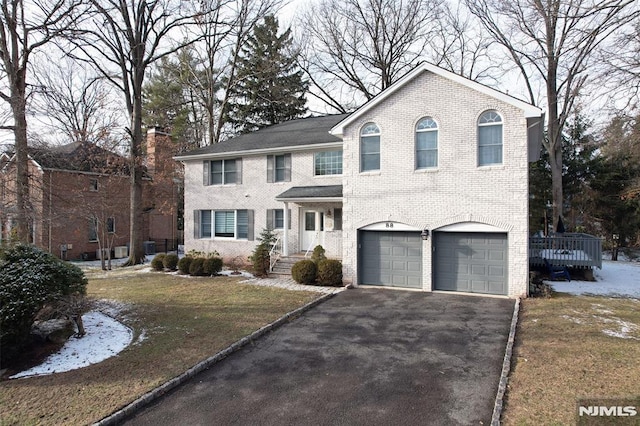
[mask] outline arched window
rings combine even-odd
[[[375,123],[366,123],[363,127],[360,133],[360,172],[379,170],[380,168],[380,130]]]
[[[497,164],[502,164],[503,158],[503,129],[501,116],[495,111],[485,111],[480,117],[478,121],[478,165],[481,166]]]
[[[438,127],[436,122],[430,117],[425,117],[420,120],[416,126],[415,146],[416,154],[416,169],[421,169],[437,167],[438,151]]]

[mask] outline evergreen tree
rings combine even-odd
[[[296,66],[297,54],[292,49],[291,28],[287,29],[282,35],[278,36],[278,20],[272,15],[266,15],[262,25],[257,25],[245,45],[241,50],[235,82],[231,90],[231,101],[228,107],[228,118],[237,133],[245,133],[302,116],[306,111],[306,93],[309,82],[303,79],[303,72]]]
[[[595,178],[597,173],[600,169],[601,157],[597,155],[598,144],[589,132],[590,124],[582,115],[576,114],[568,125],[567,132],[563,136],[562,148],[563,152],[563,169],[562,174],[564,199],[562,212],[565,225],[572,231],[582,230],[588,220],[591,201],[589,191],[589,185]],[[552,180],[548,153],[543,146],[540,159],[530,165],[529,177],[530,199],[530,229],[534,232],[544,228],[544,219],[547,208],[546,203],[552,200],[551,184]],[[549,223],[553,223],[551,212],[547,212]]]
[[[195,69],[195,60],[188,49],[183,49],[175,57],[163,57],[143,88],[143,122],[148,127],[159,126],[170,133],[174,142],[182,144],[184,149],[198,147],[202,138],[202,112],[191,87],[188,81],[192,69]]]
[[[591,186],[593,193],[593,222],[599,225],[599,234],[610,240],[613,234],[619,234],[620,245],[633,244],[638,244],[640,224],[640,161],[638,148],[640,144],[640,117],[628,117],[618,116],[613,118],[609,125],[604,132],[602,149],[603,161]]]

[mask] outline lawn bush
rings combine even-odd
[[[163,264],[164,268],[165,268],[170,271],[176,271],[179,260],[178,255],[177,255],[173,253],[169,253],[164,257]]]
[[[29,341],[29,336],[32,324],[39,311],[49,302],[53,302],[61,298],[75,294],[82,295],[86,294],[87,281],[83,273],[79,268],[35,247],[26,245],[18,245],[0,253],[0,346],[2,350],[0,354],[2,362],[7,362],[18,356]]]
[[[311,260],[318,265],[319,262],[326,259],[325,250],[321,245],[316,245],[318,246],[315,246],[311,256]]]
[[[301,284],[314,284],[316,279],[317,271],[317,266],[312,260],[308,260],[304,259],[306,260],[301,260],[295,263],[291,269],[292,277],[295,281]]]
[[[340,261],[333,259],[326,259],[319,262],[317,266],[317,281],[319,285],[326,286],[342,286],[342,264]]]
[[[276,242],[277,238],[271,229],[265,228],[261,233],[258,239],[259,243],[254,250],[249,258],[252,265],[252,269],[253,274],[259,277],[263,277],[268,275],[270,268],[270,252],[273,245]]]
[[[189,268],[189,274],[193,276],[202,276],[206,275],[204,266],[205,260],[205,258],[201,257],[195,257],[191,262]]]
[[[178,269],[181,274],[189,275],[187,274],[189,274],[191,262],[193,261],[193,257],[189,256],[183,256],[178,262]]]
[[[221,271],[223,266],[223,262],[222,258],[218,257],[209,257],[204,259],[204,264],[203,266],[205,275],[217,275]]]
[[[161,254],[158,254],[153,258],[151,262],[151,266],[154,270],[159,271],[163,271],[164,269],[164,260],[166,256],[164,253],[159,253]]]

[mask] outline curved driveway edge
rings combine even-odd
[[[120,424],[124,419],[133,415],[138,411],[171,390],[187,381],[201,372],[209,368],[220,361],[269,332],[298,316],[317,305],[335,296],[337,292],[323,295],[316,299],[297,309],[286,314],[280,318],[237,341],[225,349],[206,359],[200,362],[183,373],[143,395],[126,406],[101,420],[95,423],[94,426],[108,426]]]
[[[395,424],[474,425],[491,423],[516,300],[448,294],[398,291],[384,289],[357,289],[343,292],[308,311],[199,374],[125,420],[129,425],[248,425],[382,425]]]

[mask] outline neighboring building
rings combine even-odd
[[[248,256],[256,245],[255,238],[264,227],[274,228],[283,238],[285,254],[308,250],[318,243],[324,246],[329,257],[342,258],[345,281],[359,284],[515,296],[528,294],[528,163],[537,159],[542,135],[543,111],[517,99],[431,65],[424,63],[352,114],[301,119],[287,122],[176,157],[185,163],[185,249],[217,251],[225,257]]]
[[[117,248],[111,253],[119,257],[128,256],[130,213],[130,181],[127,159],[90,143],[72,143],[67,145],[44,149],[31,148],[29,155],[29,199],[31,243],[64,259],[95,259],[99,254],[99,247]],[[175,249],[179,236],[177,226],[181,182],[174,181],[174,177],[181,178],[175,167],[170,171],[166,158],[174,165],[169,136],[155,129],[148,131],[147,142],[149,154],[147,160],[148,172],[143,183],[144,220],[142,225],[144,240],[153,241],[149,246],[165,249],[165,241],[170,242]],[[0,225],[0,240],[9,240],[14,226],[15,204],[15,162],[12,156],[4,154],[0,157]],[[161,170],[157,170],[156,164],[163,164]]]

